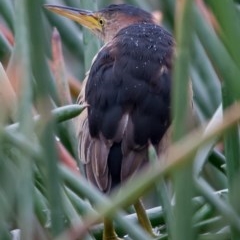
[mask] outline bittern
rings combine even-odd
[[[97,54],[87,75],[85,87],[80,98],[80,102],[86,102],[89,106],[84,114],[80,115],[79,146],[80,157],[84,164],[87,178],[104,193],[109,193],[114,188],[128,179],[148,162],[148,148],[150,144],[155,147],[157,153],[161,154],[164,148],[163,141],[171,122],[170,111],[171,99],[172,60],[174,49],[174,41],[171,34],[155,23],[153,16],[149,13],[137,7],[124,4],[112,5],[98,11],[87,11],[69,7],[50,5],[46,6],[49,10],[74,20],[86,27],[103,40],[105,44]],[[141,224],[152,235],[152,228],[139,199],[134,205]],[[106,219],[103,240],[119,239],[114,231],[112,222]]]

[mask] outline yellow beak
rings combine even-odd
[[[53,12],[66,17],[77,22],[93,31],[93,32],[98,31],[102,31],[102,28],[100,24],[99,23],[97,14],[93,12],[79,9],[70,7],[54,5],[49,4],[45,4],[44,7]]]

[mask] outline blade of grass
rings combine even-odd
[[[173,223],[174,219],[174,217],[171,202],[171,198],[169,193],[169,189],[167,187],[167,183],[164,178],[162,181],[158,183],[155,184],[156,192],[160,201],[161,201],[163,209],[164,209],[164,216],[166,225],[169,230],[171,229],[171,224]],[[148,151],[150,164],[151,162],[154,163],[155,163],[158,161],[158,157],[155,150],[153,146],[150,146]]]
[[[229,240],[230,235],[229,232],[224,232],[226,233],[209,233],[201,235],[200,235],[198,239],[201,240],[217,240],[215,239],[220,240]]]
[[[209,157],[209,162],[214,166],[220,171],[224,174],[226,174],[226,172],[223,166],[226,164],[226,159],[224,155],[220,152],[216,150],[213,150],[212,154]]]
[[[56,84],[56,86],[58,94],[58,98],[59,100],[61,105],[71,104],[72,102],[67,76],[67,72],[63,56],[62,50],[61,39],[57,29],[54,29],[52,37],[53,66]],[[59,131],[59,136],[64,143],[64,139],[68,140],[69,141],[65,141],[65,146],[70,146],[69,148],[73,154],[74,158],[78,160],[78,143],[76,133],[75,125],[73,121],[70,121],[61,125],[65,126],[64,127],[63,131]],[[64,132],[65,138],[61,137],[62,136],[61,132]]]
[[[10,55],[12,51],[12,47],[7,40],[4,35],[0,32],[0,59],[4,60],[2,61],[7,61],[10,56]]]
[[[4,138],[0,133],[0,156],[1,154],[0,162],[1,166],[0,171],[0,179],[1,183],[0,190],[0,206],[1,204],[0,213],[0,234],[1,238],[8,240],[10,240],[9,227],[9,222],[8,220],[13,214],[12,204],[16,198],[16,191],[17,189],[15,180],[11,181],[11,179],[15,179],[16,175],[16,167],[15,163],[12,162],[7,153],[6,155],[6,144],[4,140]]]
[[[37,146],[32,144],[32,140],[31,142],[22,134],[12,133],[7,131],[3,129],[0,129],[0,134],[4,136],[2,137],[7,141],[11,142],[14,146],[18,148],[23,152],[27,153],[30,157],[40,161],[42,160],[42,154],[41,150],[43,150]]]
[[[56,26],[59,31],[64,42],[71,51],[72,52],[74,52],[74,55],[78,57],[79,59],[83,60],[84,55],[83,52],[83,48],[80,40],[79,33],[79,28],[73,22],[69,20],[65,20],[64,18],[51,13],[48,11],[44,10],[44,12],[49,20],[52,24],[54,26]],[[46,3],[49,4],[53,1],[47,0]]]
[[[240,70],[232,59],[215,33],[212,27],[208,23],[204,17],[202,16],[197,8],[194,8],[194,12],[196,20],[195,22],[197,34],[200,40],[215,68],[217,73],[221,76],[221,79],[228,79],[228,84],[231,89],[231,93],[233,97],[238,98],[239,94],[239,89],[240,89],[238,81],[236,81],[236,76],[240,76]],[[224,61],[221,60],[224,59]]]
[[[176,58],[174,63],[173,82],[172,109],[173,121],[173,141],[177,141],[183,137],[189,130],[189,122],[191,104],[189,101],[189,90],[190,82],[189,84],[190,66],[190,51],[193,39],[192,32],[192,26],[193,14],[192,9],[193,1],[191,0],[176,1],[175,33],[176,37]],[[173,179],[175,198],[176,204],[175,202],[174,211],[175,217],[174,221],[170,226],[172,229],[168,232],[173,236],[169,236],[176,240],[190,240],[194,238],[194,232],[192,226],[192,220],[193,208],[191,200],[193,196],[192,166],[192,162],[190,161],[183,165],[173,173]]]
[[[0,64],[0,91],[1,109],[1,119],[2,117],[1,122],[4,121],[4,117],[9,117],[13,120],[16,120],[17,108],[17,107],[16,95],[12,87],[5,71],[1,63]]]
[[[238,190],[239,189],[240,171],[240,146],[239,131],[238,125],[234,127],[229,131],[229,132],[224,135],[224,150],[227,161],[226,161],[228,181],[229,197],[229,201],[236,213],[240,214],[240,209],[239,205],[240,197]],[[223,92],[223,107],[226,108],[231,104],[233,104],[234,100],[232,97],[230,87],[229,89],[227,81],[224,81],[225,83],[222,90]],[[240,234],[239,230],[238,230],[233,227],[231,227],[231,232],[232,240],[236,240],[239,239]]]
[[[222,0],[221,4],[217,4],[217,2],[213,0],[211,0],[207,1],[207,3],[211,8],[211,9],[219,24],[220,28],[216,29],[219,35],[225,46],[231,57],[239,69],[240,69],[240,52],[239,48],[240,30],[239,23],[240,25],[240,20],[237,14],[236,8],[234,2],[231,0]],[[240,96],[240,85],[237,80],[236,84],[238,84],[238,99]]]
[[[25,1],[19,2],[16,3],[16,15],[15,24],[16,28],[15,41],[16,42],[14,50],[15,51],[16,61],[19,65],[18,65],[20,89],[20,99],[18,107],[18,117],[20,125],[20,131],[27,139],[32,140],[33,127],[31,109],[32,98],[31,83],[31,71],[30,54],[28,46],[30,45],[30,38],[28,30],[29,22],[27,16],[27,2]],[[19,187],[21,186],[17,192],[18,196],[18,223],[20,227],[22,237],[27,240],[33,239],[34,235],[34,225],[33,221],[34,217],[33,208],[33,189],[32,162],[30,158],[23,152],[19,151],[15,158],[19,161],[19,166],[18,181]]]
[[[240,219],[239,217],[233,209],[218,197],[213,194],[213,190],[209,185],[203,178],[198,178],[200,179],[195,179],[195,182],[196,186],[201,193],[202,194],[206,197],[211,204],[217,209],[219,213],[221,213],[224,218],[229,222],[232,227],[238,231],[240,230]]]
[[[215,139],[209,143],[198,151],[195,157],[194,164],[194,176],[197,177],[200,175],[204,165],[206,162],[211,150],[212,150],[216,143],[216,139]],[[220,105],[214,115],[211,119],[209,123],[206,127],[205,132],[206,134],[212,127],[213,129],[215,125],[220,123],[222,119],[222,105]]]
[[[69,6],[77,8],[79,8],[79,1],[71,0],[64,0],[64,3]]]
[[[210,218],[206,220],[200,222],[196,224],[195,225],[196,229],[197,227],[200,232],[201,230],[202,229],[207,228],[210,233],[211,230],[211,232],[219,230],[219,228],[224,228],[222,227],[226,226],[226,221],[221,217],[217,216],[217,217]]]
[[[61,106],[65,105],[72,104],[72,101],[70,93],[69,84],[68,84],[66,68],[64,60],[62,51],[61,38],[57,29],[56,28],[53,30],[52,39],[52,46],[53,66],[53,72],[55,76],[56,88],[57,88],[58,96],[60,103]]]
[[[213,207],[209,204],[208,203],[204,205],[199,209],[197,210],[199,211],[196,211],[193,218],[193,222],[197,224],[196,225],[200,224],[201,221],[205,221],[205,220],[213,215]]]
[[[215,71],[213,66],[208,57],[201,43],[195,34],[194,36],[194,42],[192,58],[193,60],[191,64],[191,78],[193,83],[194,101],[200,104],[201,111],[205,117],[205,121],[211,117],[213,113],[221,102],[221,90],[220,81]]]
[[[51,112],[51,118],[54,119],[58,123],[71,119],[77,116],[85,109],[86,105],[83,105],[74,104],[66,106],[65,106],[54,109]],[[8,125],[6,128],[6,130],[14,131],[18,129],[19,125],[19,123],[15,123],[15,124]],[[33,120],[35,125],[37,126],[40,122],[41,121],[41,117],[42,116],[38,115],[33,118]]]
[[[66,193],[65,189],[62,189],[63,195],[63,202],[64,208],[67,214],[66,213],[69,222],[71,223],[69,224],[73,224],[75,222],[80,222],[81,220],[81,219],[76,210],[72,204],[72,203],[68,197],[68,195]],[[93,240],[93,239],[90,234],[87,234],[84,238],[83,240]]]
[[[64,214],[62,204],[62,198],[60,186],[61,184],[59,173],[57,165],[58,161],[56,150],[54,129],[55,125],[50,113],[51,105],[50,95],[56,90],[51,88],[52,84],[52,80],[46,58],[44,53],[46,53],[45,42],[45,34],[43,26],[43,21],[41,9],[42,9],[42,1],[39,0],[35,1],[27,0],[27,16],[29,20],[29,28],[31,44],[29,44],[31,57],[32,69],[36,82],[37,89],[36,96],[39,112],[42,117],[41,120],[43,128],[38,137],[39,137],[40,144],[43,150],[42,152],[43,156],[45,172],[45,183],[47,187],[47,194],[49,202],[51,217],[51,231],[54,236],[60,234],[64,228]]]
[[[84,60],[85,72],[88,71],[91,66],[92,60],[100,47],[100,42],[95,36],[94,37],[90,31],[84,28],[82,29],[83,35],[83,46],[85,50],[84,53]],[[81,8],[91,10],[97,10],[97,1],[95,0],[80,0],[80,4]]]
[[[46,227],[46,228],[50,226],[50,213],[47,200],[45,197],[38,188],[35,187],[34,190],[34,204],[35,212],[42,226]]]
[[[78,196],[76,193],[67,187],[65,187],[65,189],[66,193],[74,206],[77,212],[81,215],[83,215],[87,213],[87,212],[94,211],[94,209],[92,209],[91,205]]]
[[[5,20],[7,24],[12,31],[14,31],[14,21],[13,17],[14,15],[14,11],[13,6],[11,1],[5,0],[1,0],[0,3],[0,12],[3,17]]]

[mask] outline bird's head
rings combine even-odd
[[[116,35],[119,30],[132,24],[141,23],[155,23],[153,16],[149,13],[137,7],[125,4],[114,4],[102,9],[98,11],[88,11],[70,7],[46,4],[45,7],[49,10],[58,14],[66,17],[75,21],[79,23],[83,26],[89,29],[96,35],[101,38],[104,42],[108,42]]]

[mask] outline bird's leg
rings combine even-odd
[[[145,209],[143,205],[141,200],[140,199],[138,200],[134,203],[134,207],[138,218],[138,220],[140,224],[143,228],[144,229],[153,237],[157,237],[157,236],[153,231],[151,223],[148,217]]]
[[[107,218],[104,218],[104,225],[103,236],[103,240],[122,240],[122,239],[118,237],[114,229],[113,222],[113,221]]]

